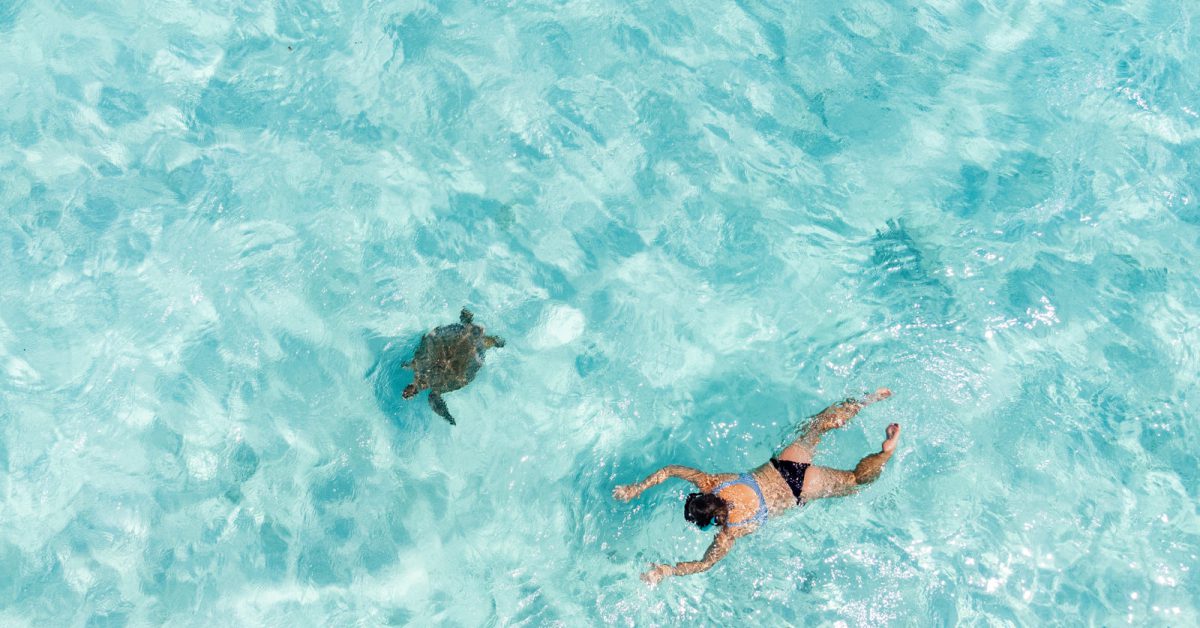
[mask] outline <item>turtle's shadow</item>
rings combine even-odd
[[[431,413],[424,395],[408,400],[403,398],[403,391],[412,380],[412,372],[401,366],[414,352],[419,339],[405,338],[377,338],[369,343],[379,348],[375,350],[376,359],[363,377],[372,382],[373,390],[377,405],[389,422],[399,429],[409,433],[422,433],[429,428]]]

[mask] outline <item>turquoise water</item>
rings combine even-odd
[[[1188,0],[772,2],[133,2],[9,0],[0,3],[0,618],[3,626],[738,625],[1199,624],[1200,302],[1195,260],[1200,251],[1200,73],[1200,10]],[[648,562],[698,559],[709,540],[681,518],[684,485],[666,484],[631,505],[613,503],[610,489],[670,462],[732,472],[764,462],[790,427],[833,400],[880,386],[897,392],[825,442],[818,463],[846,467],[877,445],[889,420],[905,425],[900,450],[879,482],[851,499],[823,502],[774,520],[711,572],[647,587],[636,578]],[[445,396],[460,424],[450,429],[419,399],[404,403],[397,365],[428,328],[453,321],[464,304],[506,341],[467,389]]]

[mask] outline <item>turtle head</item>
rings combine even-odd
[[[404,399],[410,399],[416,395],[419,391],[419,389],[415,382],[410,384],[403,390],[402,395]]]

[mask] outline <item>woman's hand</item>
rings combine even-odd
[[[614,488],[612,494],[615,499],[626,502],[638,496],[641,493],[635,485],[621,485]]]
[[[651,569],[645,573],[641,575],[642,580],[652,586],[656,585],[664,578],[668,576],[674,575],[674,567],[670,565],[651,563]]]

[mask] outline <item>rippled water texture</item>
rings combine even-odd
[[[748,2],[321,2],[6,0],[0,7],[0,624],[7,626],[278,625],[899,625],[1084,623],[1186,626],[1199,624],[1200,304],[1196,273],[1200,242],[1200,8],[1190,0]],[[699,558],[708,540],[680,517],[684,486],[669,483],[630,506],[610,500],[611,488],[670,462],[736,472],[764,461],[790,427],[831,401],[885,384],[897,394],[825,442],[817,462],[842,467],[878,445],[889,420],[906,426],[899,452],[880,481],[857,496],[777,517],[710,573],[646,587],[635,578],[648,562]],[[454,321],[465,303],[485,327],[507,338],[468,388],[445,396],[460,424],[450,429],[421,398],[405,403],[399,364],[429,327]]]

